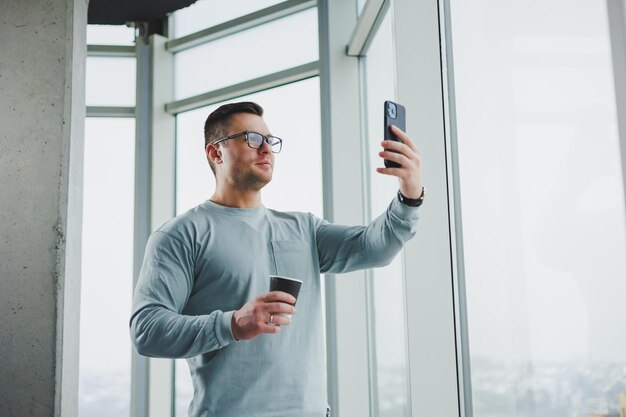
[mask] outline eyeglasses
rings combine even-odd
[[[249,131],[243,131],[219,139],[211,143],[217,144],[226,140],[234,138],[245,134],[245,139],[249,147],[253,149],[260,149],[264,142],[268,142],[272,152],[276,154],[280,152],[282,148],[282,139],[274,136],[266,136],[257,132]]]

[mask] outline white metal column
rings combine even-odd
[[[175,182],[176,176],[175,167],[176,147],[175,116],[166,112],[166,103],[171,102],[174,97],[173,75],[174,69],[173,54],[165,49],[167,39],[159,35],[151,35],[150,40],[152,67],[152,76],[150,90],[152,95],[151,112],[151,173],[150,180],[151,192],[150,207],[151,231],[155,230],[168,220],[175,216]],[[170,359],[162,359],[150,358],[149,388],[149,417],[173,417],[175,393],[174,380],[174,361]]]
[[[148,38],[138,37],[136,50],[137,64],[136,141],[135,254],[134,276],[136,281],[142,262],[146,243],[150,233],[167,220],[174,216],[175,148],[175,117],[165,112],[165,104],[173,100],[173,55],[165,50],[166,39],[156,34]],[[133,353],[132,417],[170,417],[173,412],[173,364],[171,360],[161,359],[149,359]]]
[[[150,118],[151,96],[149,89],[151,74],[150,49],[141,33],[136,39],[136,78],[135,133],[135,186],[134,239],[133,288],[134,290],[142,263],[145,247],[150,231],[150,143],[151,125]],[[134,349],[132,355],[131,386],[131,417],[148,417],[149,413],[148,405],[149,395],[148,391],[149,359],[138,354]]]
[[[417,236],[406,245],[404,254],[409,370],[412,416],[440,416],[451,417],[460,415],[454,309],[453,260],[453,230],[451,220],[453,216],[449,194],[448,152],[445,132],[444,83],[440,37],[439,5],[437,0],[396,0],[393,5],[397,68],[398,100],[407,108],[407,130],[421,151],[424,183],[428,190],[426,200],[421,209],[420,223]]]
[[[319,16],[321,112],[323,143],[324,201],[324,215],[330,221],[345,224],[364,224],[365,220],[362,169],[363,160],[360,122],[358,58],[346,56],[346,48],[357,19],[356,1],[332,0],[320,0],[318,4]],[[327,360],[329,399],[333,417],[365,417],[370,415],[367,336],[366,275],[365,270],[339,276],[326,276],[326,300]]]

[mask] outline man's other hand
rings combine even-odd
[[[249,340],[254,338],[261,334],[266,333],[274,334],[279,332],[282,325],[287,325],[291,323],[290,319],[280,314],[295,314],[296,310],[294,306],[296,299],[291,295],[287,293],[278,291],[273,291],[256,297],[234,313],[231,323],[233,336],[238,340]]]

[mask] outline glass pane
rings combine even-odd
[[[224,7],[224,0],[200,0],[190,6],[174,13],[174,32],[173,36],[177,38],[199,31],[253,12],[281,2],[281,0],[228,0],[228,7]]]
[[[276,155],[274,175],[271,183],[263,189],[263,203],[266,207],[278,210],[310,212],[322,218],[323,203],[322,198],[322,175],[319,82],[318,77],[240,98],[236,101],[255,101],[265,109],[264,119],[274,135],[284,139],[282,152]],[[215,188],[215,181],[204,153],[203,127],[206,117],[221,104],[179,114],[177,118],[177,166],[176,188],[177,214],[180,214],[210,198]],[[186,416],[193,392],[187,364],[182,360],[176,360],[176,417]]]
[[[86,68],[86,104],[90,106],[135,106],[136,84],[136,58],[129,58],[88,57]]]
[[[175,417],[187,417],[189,414],[189,408],[193,395],[193,386],[191,380],[189,367],[185,359],[175,359],[175,400]]]
[[[372,270],[375,325],[376,355],[377,417],[398,417],[407,416],[407,392],[405,345],[405,327],[403,305],[404,300],[401,257],[399,255],[390,265]],[[370,195],[371,219],[375,218],[386,210],[391,201],[395,198],[398,187],[397,178],[376,173],[374,168],[384,166],[378,153],[383,136],[383,101],[395,99],[395,62],[391,20],[390,13],[387,13],[372,42],[365,58],[366,70],[368,137],[367,149],[369,153]]]
[[[318,43],[317,12],[314,8],[215,41],[175,54],[175,79],[176,99],[192,96],[314,61],[318,60]]]
[[[626,392],[626,318],[622,308],[626,285],[626,230],[606,5],[596,1],[534,0],[518,2],[451,0],[466,278],[474,417],[619,415],[619,395]]]
[[[134,119],[119,119],[87,118],[85,131],[82,263],[79,389],[79,417],[130,416],[130,404],[131,345],[128,330],[128,321],[130,316],[133,275],[134,175],[135,126]]]
[[[176,213],[181,214],[193,207],[202,203],[212,195],[215,189],[215,178],[209,166],[204,150],[204,135],[203,130],[205,120],[212,111],[218,107],[210,106],[182,113],[177,115],[176,164]]]
[[[240,98],[232,101],[255,101],[263,107],[265,112],[264,117],[273,134],[283,139],[283,149],[276,157],[276,163],[272,182],[263,189],[263,205],[278,210],[290,210],[309,211],[322,218],[321,145],[321,137],[319,101],[319,78],[313,78]],[[204,122],[209,114],[223,103],[179,114],[177,118],[177,215],[209,199],[215,188],[215,180],[204,153],[204,139],[203,134]]]
[[[102,45],[135,45],[135,29],[130,27],[119,25],[90,25],[87,26],[87,45],[93,45],[97,44]]]

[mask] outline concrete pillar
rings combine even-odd
[[[0,155],[0,416],[53,416],[74,417],[77,413],[78,369],[78,350],[82,200],[83,135],[85,113],[84,90],[86,43],[87,0],[0,0]]]

